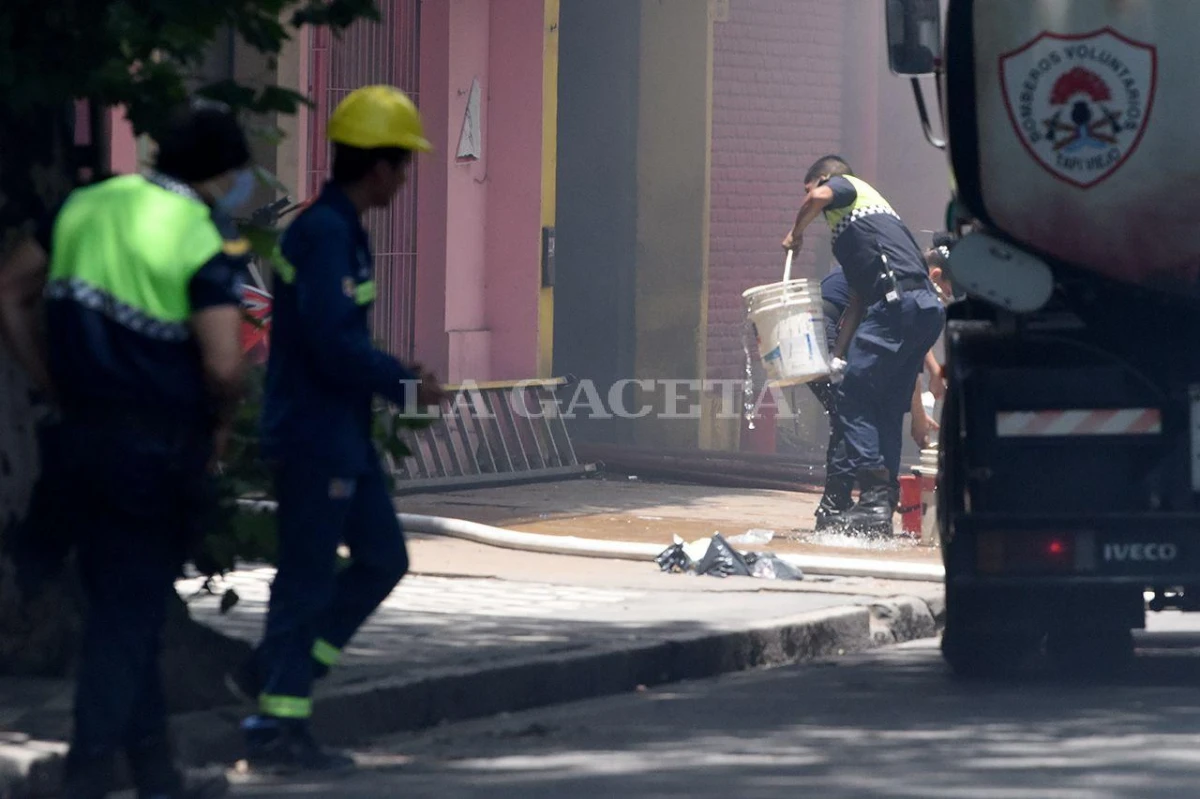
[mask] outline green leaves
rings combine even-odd
[[[305,25],[327,26],[337,30],[344,29],[358,19],[368,19],[376,21],[380,19],[378,8],[374,0],[310,0],[300,4],[301,8],[294,12],[291,23],[298,28]]]
[[[278,54],[301,25],[329,26],[338,32],[359,19],[379,20],[376,0],[3,0],[0,4],[0,105],[17,112],[64,105],[78,98],[95,99],[106,105],[126,105],[137,133],[154,133],[174,105],[187,97],[214,43],[232,29],[244,43],[269,57]],[[295,91],[274,87],[258,90],[230,81],[204,87],[206,95],[254,113],[293,113],[306,98]]]

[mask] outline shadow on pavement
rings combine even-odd
[[[906,799],[1100,799],[1198,796],[1200,778],[1200,659],[1191,651],[1200,641],[1196,635],[1153,635],[1127,675],[1084,682],[1044,673],[1016,682],[961,682],[949,677],[932,642],[835,662],[740,675],[489,721],[459,725],[419,737],[394,739],[385,750],[412,759],[401,768],[383,767],[340,784],[243,787],[237,795],[380,797],[676,797],[743,799],[894,797]]]

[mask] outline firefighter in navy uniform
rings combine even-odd
[[[946,313],[931,283],[921,248],[889,203],[872,186],[854,176],[849,166],[838,156],[826,156],[815,163],[805,177],[806,195],[793,228],[783,242],[784,249],[795,250],[802,246],[804,230],[822,213],[832,231],[832,251],[844,270],[852,294],[832,356],[841,380],[836,401],[844,443],[834,461],[834,479],[855,479],[860,489],[859,502],[842,516],[842,526],[849,531],[871,535],[891,535],[895,501],[892,487],[898,476],[890,471],[888,462],[897,462],[903,436],[904,417],[912,405],[914,387],[925,357],[942,330]]]
[[[441,394],[431,376],[374,348],[368,323],[375,290],[370,244],[360,218],[369,210],[388,206],[405,181],[414,153],[430,151],[416,107],[404,93],[390,86],[370,86],[352,92],[332,113],[327,132],[334,145],[332,178],[316,201],[295,220],[283,237],[275,300],[263,422],[265,455],[274,462],[279,532],[279,558],[263,640],[250,664],[231,677],[240,694],[258,697],[259,714],[244,721],[248,762],[253,769],[271,772],[339,770],[354,766],[350,757],[318,747],[309,730],[312,682],[336,664],[345,645],[408,571],[406,545],[372,438],[372,402],[376,395],[399,405],[440,403]],[[353,553],[350,566],[336,571],[337,547],[344,541]]]
[[[70,749],[65,765],[64,797],[92,799],[108,795],[114,758],[121,749],[127,754],[139,799],[197,799],[224,795],[228,787],[223,773],[190,782],[173,765],[158,655],[169,596],[212,504],[211,470],[241,392],[244,370],[240,347],[240,287],[249,245],[236,234],[228,213],[249,199],[253,186],[246,139],[234,116],[222,107],[197,106],[178,114],[160,140],[155,172],[112,178],[72,193],[57,216],[50,241],[46,309],[47,372],[62,408],[61,480],[70,487],[80,528],[75,538],[87,608]]]

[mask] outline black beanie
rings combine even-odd
[[[946,232],[934,233],[933,240],[933,248],[940,248],[944,247],[951,251],[957,242],[955,238],[952,234]]]
[[[246,137],[234,114],[227,107],[214,104],[193,106],[177,114],[158,138],[158,152],[155,165],[156,170],[165,175],[187,183],[197,183],[212,179],[226,172],[244,167],[250,160],[250,151]]]

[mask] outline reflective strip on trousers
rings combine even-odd
[[[326,641],[322,639],[317,639],[314,643],[312,651],[312,658],[322,665],[328,667],[333,667],[337,665],[340,659],[341,654],[341,650]]]
[[[312,716],[312,698],[268,695],[264,694],[259,699],[261,713],[277,718],[288,719],[306,719]]]

